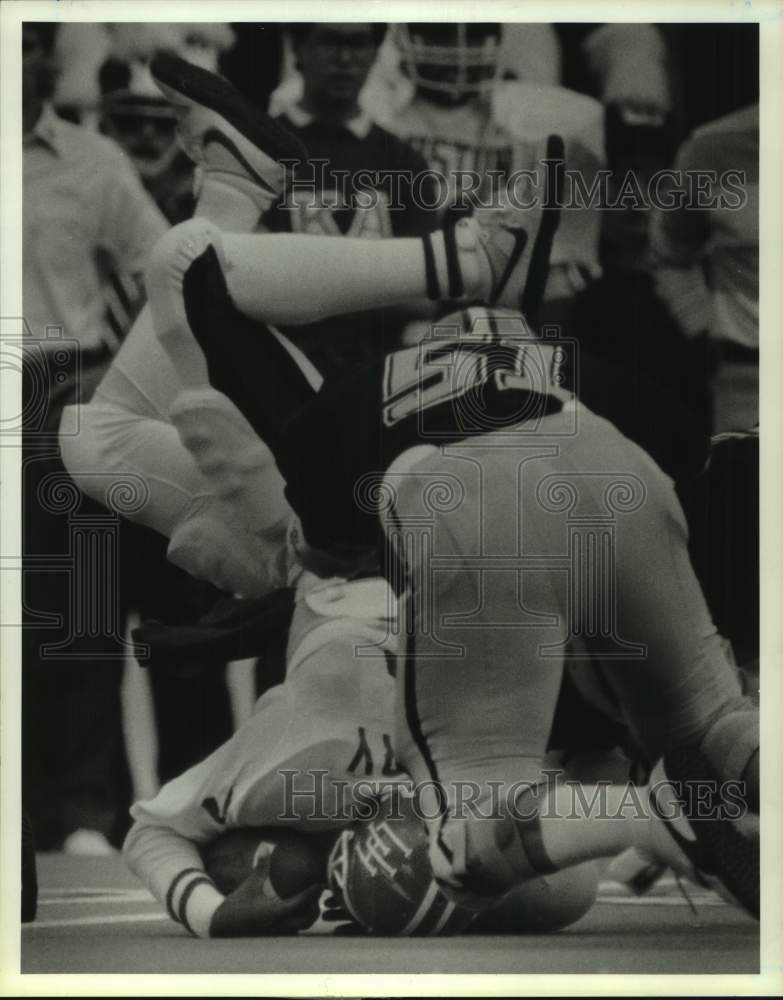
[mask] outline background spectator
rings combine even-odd
[[[279,208],[268,213],[264,221],[270,228],[319,234],[371,238],[420,235],[437,227],[437,213],[421,205],[433,204],[434,191],[426,176],[427,162],[407,144],[374,122],[371,116],[359,106],[359,96],[374,63],[387,26],[380,24],[352,23],[301,23],[288,26],[290,46],[301,86],[287,86],[273,95],[272,108],[285,126],[300,137],[308,150],[311,161],[296,168],[290,194]],[[324,374],[332,368],[393,349],[403,323],[412,311],[401,309],[345,317],[286,330]]]
[[[510,183],[519,186],[517,171],[541,171],[547,137],[554,132],[564,139],[566,168],[580,173],[588,186],[604,161],[602,107],[594,100],[556,86],[499,79],[503,26],[496,23],[448,24],[414,23],[395,27],[395,41],[400,53],[400,67],[414,87],[408,103],[397,110],[390,128],[421,152],[431,168],[446,178],[453,203],[463,211],[473,203],[460,187],[466,177],[477,176],[481,182],[475,193],[482,203],[504,204]],[[564,211],[554,242],[541,322],[564,322],[573,295],[599,274],[598,247],[601,214],[592,208]],[[526,193],[521,187],[515,194],[523,198]]]
[[[57,74],[53,53],[57,29],[53,25],[28,22],[23,25],[23,282],[24,310],[30,342],[23,374],[24,411],[40,413],[41,394],[45,395],[45,419],[26,425],[23,432],[24,548],[23,789],[41,848],[61,846],[77,852],[105,852],[127,805],[119,700],[122,649],[110,604],[121,601],[119,576],[110,600],[96,605],[96,594],[88,593],[85,613],[92,616],[91,628],[74,637],[74,592],[95,569],[83,559],[70,573],[53,572],[51,563],[72,551],[68,517],[47,500],[46,483],[67,480],[55,441],[62,409],[68,402],[87,400],[110,360],[117,341],[107,321],[103,289],[108,271],[139,273],[166,224],[121,150],[109,139],[58,118],[50,102]],[[47,660],[46,646],[75,638],[68,659]],[[81,496],[78,515],[106,518],[106,511]]]
[[[693,205],[655,213],[653,236],[657,288],[688,337],[707,333],[717,349],[717,369],[715,373],[713,425],[715,432],[750,428],[758,423],[758,170],[759,148],[758,107],[757,103],[697,129],[681,148],[674,163],[677,170],[687,173],[714,171],[715,181],[709,185],[710,207]],[[729,199],[723,197],[720,180],[730,170],[742,185]]]

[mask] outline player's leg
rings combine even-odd
[[[398,664],[396,745],[400,761],[415,781],[430,831],[431,858],[436,876],[453,887],[463,885],[470,871],[489,893],[500,894],[536,871],[510,870],[502,850],[485,838],[498,824],[491,819],[476,820],[476,811],[498,814],[512,788],[539,780],[562,674],[562,656],[540,658],[538,648],[564,640],[563,617],[552,613],[563,600],[552,577],[544,573],[526,574],[523,594],[519,566],[507,563],[518,544],[517,480],[524,450],[453,446],[444,454],[431,448],[422,458],[413,451],[391,467],[383,484],[395,502],[384,516],[384,526],[402,575],[400,582],[404,588],[402,648]],[[473,834],[474,821],[484,830],[478,840]]]
[[[179,119],[180,140],[201,171],[195,213],[225,232],[248,233],[255,229],[261,216],[269,209],[283,189],[285,170],[282,162],[307,157],[300,141],[259,110],[249,107],[227,82],[181,60],[163,55],[154,60],[153,71],[156,81],[171,102]],[[149,311],[146,307],[137,319],[101,389],[103,396],[139,412],[153,413],[165,419],[179,388],[177,374],[156,342]]]
[[[292,325],[310,323],[326,316],[424,299],[452,301],[476,300],[523,309],[527,316],[536,312],[547,276],[552,241],[559,219],[557,209],[545,203],[559,181],[552,163],[562,152],[562,140],[552,135],[544,159],[546,178],[539,191],[531,191],[531,208],[509,215],[491,209],[420,239],[367,240],[343,238],[337,254],[332,237],[285,235],[272,237],[249,234],[227,235],[223,241],[229,290],[240,311],[267,322]],[[294,274],[297,296],[289,294]]]
[[[612,627],[623,644],[637,644],[638,656],[624,657],[619,646],[614,657],[604,656],[608,646],[586,633],[584,620],[570,623],[587,637],[588,645],[616,694],[636,738],[651,761],[685,745],[701,744],[721,780],[750,779],[757,785],[758,714],[751,701],[743,697],[739,676],[713,623],[688,555],[686,522],[672,483],[646,455],[605,421],[584,410],[578,438],[562,445],[561,463],[583,471],[592,469],[604,477],[614,475],[618,489],[635,481],[642,488],[637,507],[614,513],[613,565],[606,565],[616,597]],[[589,595],[580,607],[585,610],[596,597]]]
[[[551,244],[558,221],[556,204],[550,208],[544,202],[556,192],[560,174],[550,162],[562,155],[562,140],[553,135],[547,143],[546,180],[539,191],[531,191],[530,208],[509,218],[506,213],[490,211],[422,239],[371,241],[341,238],[339,252],[329,237],[228,235],[222,249],[216,233],[202,223],[185,223],[163,239],[150,270],[150,282],[157,286],[156,331],[171,344],[172,356],[181,355],[187,343],[181,299],[182,278],[190,263],[212,243],[225,262],[230,293],[240,311],[265,323],[308,323],[327,316],[423,298],[454,301],[476,299],[534,309],[545,281]],[[152,64],[153,75],[180,115],[182,133],[196,156],[229,156],[228,169],[219,157],[214,179],[222,183],[240,173],[245,184],[255,181],[261,191],[269,188],[271,158],[302,159],[302,150],[290,152],[291,139],[280,126],[261,116],[225,82],[176,59],[158,58]],[[212,142],[214,115],[220,115],[220,129],[230,141]],[[180,364],[184,370],[197,360],[186,352]],[[227,152],[238,141],[243,158]]]
[[[649,760],[663,756],[664,768],[656,777],[680,781],[680,816],[663,817],[671,822],[629,827],[658,837],[659,847],[639,841],[634,845],[659,855],[670,831],[679,828],[680,841],[697,867],[717,875],[751,913],[758,912],[758,828],[752,817],[742,818],[758,804],[758,711],[742,693],[737,673],[713,624],[688,557],[686,525],[671,482],[642,450],[622,436],[612,425],[581,408],[575,435],[563,437],[544,477],[533,472],[534,493],[522,481],[523,528],[535,525],[547,553],[569,552],[567,599],[564,603],[568,635],[581,637],[607,677],[634,735]],[[594,831],[599,843],[609,834],[610,824],[600,824]],[[578,835],[587,848],[591,839],[587,828]],[[557,513],[565,507],[568,515],[558,524]],[[653,784],[653,812],[660,809]]]
[[[123,406],[95,396],[90,404],[71,408],[61,423],[61,453],[69,473],[84,492],[105,505],[112,489],[127,483],[127,488],[139,492],[138,508],[133,519],[169,537],[177,523],[185,517],[195,498],[205,494],[205,484],[191,456],[181,447],[174,427],[158,419],[129,410]]]
[[[758,912],[758,831],[752,817],[742,820],[744,812],[758,807],[758,712],[743,696],[737,673],[713,624],[688,557],[685,522],[671,482],[641,450],[605,421],[582,409],[577,434],[561,441],[553,467],[557,473],[542,480],[525,512],[549,535],[548,551],[557,552],[569,537],[571,553],[582,553],[579,565],[571,564],[567,610],[569,634],[583,637],[614,691],[636,739],[650,761],[663,756],[662,776],[681,783],[681,840],[696,865],[716,874],[750,912]],[[557,504],[559,490],[571,495],[569,520],[559,538],[547,508]],[[706,820],[689,826],[688,820]],[[661,832],[661,823],[650,828]]]
[[[383,240],[341,238],[338,246],[329,236],[222,233],[207,220],[196,218],[173,228],[157,245],[147,274],[156,330],[172,357],[186,356],[180,365],[185,383],[205,377],[188,335],[186,313],[182,301],[182,288],[188,268],[211,247],[224,269],[229,295],[237,309],[248,317],[270,324],[298,325],[341,314],[431,298],[444,301],[497,300],[499,287],[507,285],[509,272],[516,276],[514,292],[521,292],[534,263],[529,256],[516,256],[512,245],[498,251],[495,231],[509,234],[501,227],[483,228],[470,220],[426,237]],[[540,211],[530,223],[540,234]],[[524,245],[537,246],[533,238]]]
[[[579,824],[550,823],[545,834],[542,811],[526,788],[505,805],[531,807],[524,821],[454,821],[449,813],[456,800],[450,785],[467,775],[485,783],[496,776],[508,786],[515,781],[531,782],[544,750],[535,738],[539,719],[551,719],[544,664],[555,674],[568,630],[590,631],[576,610],[596,612],[596,595],[577,595],[567,585],[601,572],[595,565],[583,578],[569,570],[569,539],[575,529],[586,552],[602,505],[605,486],[618,486],[629,473],[640,483],[662,475],[643,454],[626,454],[621,436],[587,414],[576,438],[548,441],[557,447],[547,452],[546,427],[536,436],[531,461],[505,469],[506,481],[492,475],[493,457],[481,456],[486,489],[482,496],[463,481],[466,496],[481,496],[483,515],[470,531],[467,521],[442,512],[430,518],[435,526],[430,571],[415,565],[413,593],[425,583],[431,588],[423,605],[434,625],[475,622],[477,635],[503,635],[504,655],[489,657],[480,640],[455,628],[440,630],[439,641],[454,636],[469,655],[449,663],[443,651],[431,657],[432,639],[422,627],[422,612],[415,607],[398,693],[399,746],[402,760],[417,780],[436,784],[442,807],[430,823],[433,866],[440,877],[454,885],[498,892],[517,881],[602,853],[610,854],[632,843],[649,850],[659,838],[658,851],[678,854],[662,825],[646,820],[623,829],[592,815]],[[703,731],[733,703],[736,681],[719,663],[700,672],[701,658],[670,667],[655,644],[666,642],[673,656],[678,649],[651,628],[640,636],[641,617],[636,632],[614,627],[608,634],[609,641],[652,641],[654,657],[624,664],[620,696],[628,703],[633,722],[643,725],[644,692],[653,704],[653,725],[641,731],[650,752],[676,745]],[[540,566],[493,594],[491,547],[482,549],[484,588],[466,601],[464,569],[455,587],[448,571],[439,570],[438,529],[452,544],[444,550],[458,560],[475,555],[482,531],[504,522],[521,535],[495,550],[507,556],[520,543],[520,566],[545,558]],[[487,497],[515,495],[507,486],[519,477],[522,509],[506,511],[505,518],[486,510]],[[711,687],[703,703],[688,696],[706,683]],[[587,443],[601,440],[593,468]],[[508,465],[509,448],[495,452],[501,465]],[[589,484],[585,475],[588,467],[602,483]],[[536,625],[535,614],[549,616],[551,624]],[[585,516],[569,522],[568,506]],[[403,498],[409,497],[412,485],[402,485]],[[452,533],[443,529],[451,517]],[[628,615],[618,619],[630,628]],[[545,418],[550,426],[560,417]],[[421,477],[423,465],[413,469]]]
[[[145,504],[132,516],[167,536],[174,534],[172,557],[192,574],[241,593],[254,593],[246,570],[256,541],[252,538],[236,539],[247,556],[234,566],[228,537],[256,531],[260,517],[265,528],[288,515],[282,500],[282,483],[269,453],[229,402],[208,389],[198,399],[198,417],[207,409],[217,408],[222,419],[221,448],[211,448],[201,469],[205,446],[195,449],[196,463],[180,441],[169,420],[169,411],[181,388],[180,371],[187,359],[179,359],[176,368],[155,336],[148,306],[144,307],[96,392],[94,403],[65,411],[62,442],[71,471],[109,474],[118,480],[129,473],[142,478],[148,493]],[[258,111],[250,119],[227,99],[216,109],[178,108],[189,150],[203,167],[197,211],[225,230],[250,231],[282,186],[283,168],[278,160],[303,154],[301,145]],[[237,477],[263,483],[253,493],[279,497],[273,511],[253,504],[251,520],[231,502]],[[88,476],[83,486],[92,496],[98,487],[102,501],[106,477]],[[175,83],[180,61],[161,61]],[[190,408],[191,439],[196,441],[203,419],[193,431],[193,412]],[[222,459],[217,469],[210,461],[218,451]],[[206,499],[211,491],[219,495],[219,503]],[[187,78],[202,71],[187,66]],[[245,162],[227,152],[232,145]],[[262,135],[265,139],[263,151],[257,142]],[[208,131],[212,141],[203,142]],[[232,142],[221,143],[221,135]]]
[[[541,656],[541,650],[565,642],[565,588],[548,572],[519,573],[520,565],[502,565],[505,557],[517,551],[520,514],[516,501],[519,473],[537,453],[507,448],[455,448],[448,457],[431,449],[422,460],[411,453],[389,469],[384,486],[395,501],[385,517],[386,532],[404,576],[403,643],[397,673],[397,751],[400,762],[413,778],[420,810],[430,829],[430,856],[437,879],[458,892],[491,899],[520,883],[556,872],[588,859],[615,854],[632,844],[648,843],[649,815],[627,816],[628,822],[606,823],[607,813],[619,817],[627,787],[572,786],[545,782],[542,766],[561,678],[562,655]],[[536,520],[524,520],[524,549],[533,559],[551,551],[551,539],[538,532]],[[595,804],[593,814],[575,809],[582,802]],[[432,504],[435,496],[452,498],[454,504]],[[532,494],[533,475],[527,475],[527,494]]]
[[[665,777],[677,783],[686,816],[692,821],[688,839],[698,866],[713,871],[752,914],[759,915],[759,842],[757,813],[760,801],[758,708],[743,692],[739,677],[712,620],[688,554],[686,522],[671,482],[638,449],[605,423],[591,416],[595,424],[592,458],[589,447],[583,447],[580,462],[597,462],[610,451],[613,460],[639,476],[647,491],[641,508],[618,516],[612,581],[616,588],[616,629],[619,636],[642,647],[645,655],[636,660],[610,660],[594,649],[603,671],[615,691],[636,738],[651,760],[662,753]],[[751,813],[744,821],[734,823],[730,812],[736,796]]]
[[[341,239],[338,246],[332,238],[262,234],[243,237],[222,233],[206,220],[194,219],[170,231],[156,247],[148,273],[148,289],[156,332],[176,367],[187,392],[204,392],[210,385],[231,400],[261,438],[276,452],[287,420],[309,401],[318,383],[295,348],[266,323],[277,322],[293,323],[415,299],[427,293],[429,281],[427,255],[422,240],[373,241]],[[444,272],[464,273],[453,230],[438,237],[454,254]],[[515,265],[513,252],[504,258],[510,272],[525,274],[528,263],[532,280],[535,261],[520,259]],[[488,284],[460,280],[462,293],[470,297],[487,293]],[[475,241],[466,252],[469,258],[478,258]],[[492,287],[507,280],[505,272],[491,282]]]
[[[223,234],[207,219],[195,219],[174,229],[157,246],[147,279],[157,332],[175,363],[184,386],[198,390],[210,383],[238,404],[257,432],[273,447],[274,423],[300,406],[300,372],[289,378],[290,359],[266,337],[267,346],[254,349],[254,342],[265,337],[267,327],[255,327],[241,316],[266,322],[302,323],[331,315],[425,297],[450,300],[479,298],[517,304],[520,298],[532,309],[545,281],[549,249],[557,222],[557,211],[537,204],[510,224],[491,211],[481,224],[475,218],[421,240],[374,241],[341,239],[339,249],[330,238]],[[183,128],[197,146],[211,149],[199,124],[220,106],[240,130],[245,144],[261,144],[247,155],[264,158],[265,131],[247,127],[254,114],[234,92],[226,94],[224,81],[213,85],[206,75],[176,60],[153,64],[153,73],[176,105],[184,109]],[[253,412],[253,398],[257,409],[277,390],[283,407],[267,405],[262,413]],[[212,284],[224,287],[213,297],[207,278],[218,270]],[[554,136],[550,144],[555,154],[559,140]],[[262,393],[258,390],[258,379],[265,379]],[[236,365],[237,354],[245,363]]]

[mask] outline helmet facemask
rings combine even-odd
[[[477,97],[488,95],[494,87],[498,73],[501,26],[495,23],[410,23],[395,25],[394,38],[401,57],[401,69],[416,87],[417,94],[432,103],[447,107],[458,107]]]

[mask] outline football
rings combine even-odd
[[[326,853],[322,837],[303,835],[297,831],[271,827],[232,829],[224,833],[201,850],[206,871],[220,892],[227,895],[239,886],[255,867],[267,865],[270,885],[281,899],[286,899],[319,882],[325,882]]]

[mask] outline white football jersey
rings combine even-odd
[[[135,821],[124,846],[125,862],[175,918],[174,891],[188,874],[204,868],[198,848],[230,829],[240,827],[284,826],[307,831],[342,828],[353,820],[376,792],[408,779],[397,767],[391,740],[394,716],[394,682],[387,663],[396,648],[396,602],[384,580],[322,581],[304,572],[297,587],[297,603],[290,631],[286,681],[266,692],[256,703],[253,713],[230,739],[208,757],[166,784],[153,799],[136,803],[130,811]],[[337,924],[327,913],[334,905],[326,891],[320,899],[320,915],[307,933],[334,933]],[[214,892],[206,912],[189,913],[195,933],[207,934],[209,918],[220,898]]]
[[[396,647],[395,600],[384,580],[322,581],[305,572],[299,582],[296,608],[289,635],[286,682],[267,691],[258,701],[251,716],[226,743],[200,763],[166,784],[154,799],[136,803],[130,811],[136,821],[169,828],[197,844],[209,841],[226,828],[279,825],[308,829],[345,825],[356,781],[402,781],[394,759],[391,738],[394,714],[394,683],[386,662]]]

